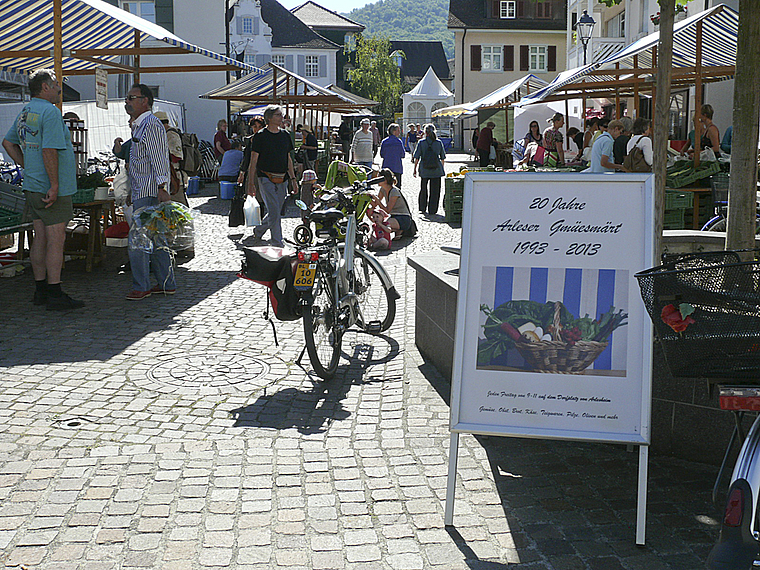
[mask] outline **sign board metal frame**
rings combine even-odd
[[[654,265],[654,213],[653,180],[651,174],[531,173],[468,173],[465,182],[463,227],[451,400],[449,472],[444,523],[452,524],[459,433],[632,444],[639,445],[639,473],[636,543],[644,544],[647,466],[650,438],[652,325],[640,299],[634,273]],[[614,331],[585,368],[541,367],[512,342],[500,343],[498,334],[484,335],[489,313],[501,307],[500,315],[514,313],[516,307],[528,306],[528,312],[544,304],[580,320],[586,313],[592,320],[612,309],[627,313],[627,324]],[[547,330],[534,329],[545,340],[552,340],[553,325],[543,323]]]

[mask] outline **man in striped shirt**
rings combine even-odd
[[[136,84],[129,91],[125,101],[125,108],[131,119],[132,141],[130,149],[128,174],[130,189],[130,200],[135,212],[144,207],[155,206],[162,202],[172,201],[168,191],[169,175],[169,156],[166,133],[162,123],[151,111],[153,103],[153,94],[146,85]],[[176,288],[169,252],[157,248],[150,254],[141,249],[134,248],[130,242],[129,255],[134,289],[125,297],[130,300],[140,300],[154,293],[175,294]],[[150,274],[151,266],[159,284],[151,288]]]

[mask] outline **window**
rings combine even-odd
[[[244,62],[251,65],[256,65],[256,58],[255,54],[246,54],[244,58]]]
[[[536,4],[536,18],[545,19],[550,19],[552,16],[552,6],[551,2],[547,1],[538,1]]]
[[[529,71],[534,72],[547,72],[547,46],[543,45],[542,46],[532,45],[529,48]]]
[[[494,46],[482,45],[482,59],[481,63],[482,67],[482,71],[493,72],[502,70],[502,46]]]
[[[356,36],[351,33],[347,33],[344,37],[344,49],[349,52],[352,52],[356,50]]]
[[[253,18],[249,17],[243,17],[242,22],[242,30],[244,34],[253,34]]]
[[[609,20],[606,25],[607,31],[607,37],[616,38],[625,38],[625,12],[623,11]]]
[[[500,19],[514,19],[516,16],[516,0],[500,0]]]
[[[142,18],[152,23],[156,24],[156,17],[155,4],[153,0],[137,0],[135,1],[126,1],[122,2],[121,7],[126,11]]]
[[[282,67],[285,67],[285,55],[272,55],[271,60],[271,62]]]
[[[423,104],[419,102],[413,102],[408,105],[406,119],[427,119],[425,108]]]
[[[305,77],[319,77],[319,57],[314,55],[306,55],[305,58]]]

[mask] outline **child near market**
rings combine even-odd
[[[318,178],[316,172],[313,170],[304,170],[300,183],[300,199],[305,203],[309,210],[313,209],[314,199],[314,190],[322,190],[322,186],[317,183]],[[302,212],[302,219],[305,224],[306,222],[305,216],[306,212]]]
[[[373,222],[372,231],[369,236],[368,241],[368,248],[372,250],[386,250],[390,249],[391,243],[391,229],[388,224],[388,216],[384,210],[376,209],[370,214],[370,218]]]

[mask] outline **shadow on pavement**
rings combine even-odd
[[[554,568],[622,568],[639,568],[690,569],[703,567],[710,549],[717,538],[722,508],[711,503],[711,489],[717,468],[650,453],[649,466],[646,545],[641,548],[635,545],[638,452],[630,452],[621,444],[582,442],[474,435],[486,453],[503,512],[502,528],[492,532],[509,533],[510,549],[520,564],[547,563]],[[450,405],[450,383],[428,362],[418,368],[439,395]],[[447,529],[471,568],[499,568],[503,566],[484,566],[487,562],[471,560],[472,550],[461,536],[454,535],[458,516],[454,516],[454,526]],[[463,462],[461,450],[458,483],[467,485]]]

